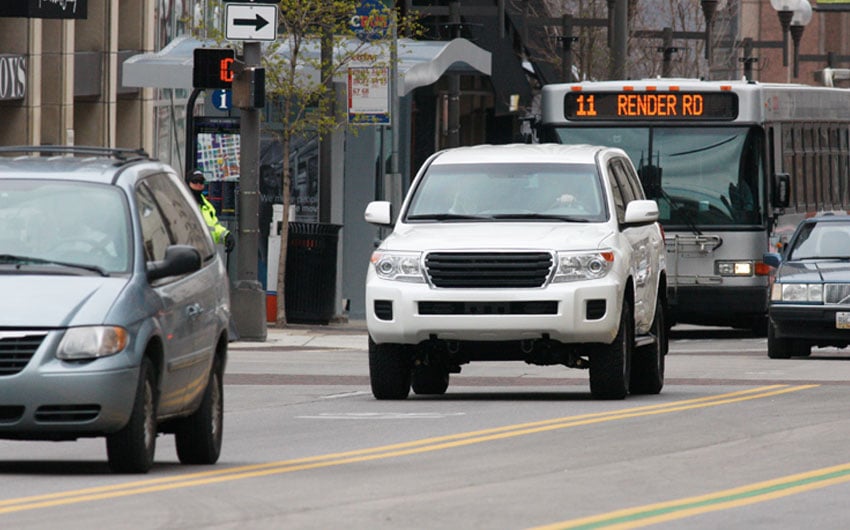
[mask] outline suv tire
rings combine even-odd
[[[380,400],[402,400],[408,397],[411,384],[412,356],[401,344],[377,344],[369,337],[369,359],[370,381],[373,396]]]
[[[603,345],[590,356],[590,388],[592,396],[596,399],[624,399],[629,392],[631,361],[632,354],[634,347],[634,325],[630,303],[627,298],[623,304],[618,331],[614,341],[608,345]]]
[[[449,385],[450,376],[448,370],[443,366],[439,364],[427,364],[423,363],[415,366],[412,373],[412,388],[415,393],[421,395],[441,395],[445,393]]]
[[[145,356],[140,365],[140,371],[134,404],[129,421],[125,427],[113,434],[106,437],[108,462],[111,471],[122,473],[146,473],[152,466],[154,458],[157,432],[156,407],[156,379],[153,366],[150,360]]]
[[[221,361],[220,357],[216,356],[200,406],[193,414],[180,421],[175,433],[176,447],[179,460],[182,464],[201,465],[208,465],[216,463],[220,455],[223,433],[223,394]]]
[[[665,306],[663,297],[659,297],[656,302],[655,316],[649,333],[654,339],[654,343],[635,349],[631,369],[630,394],[659,394],[664,384],[665,360],[668,348],[668,330],[665,317]]]

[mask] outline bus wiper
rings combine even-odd
[[[671,196],[661,188],[660,193],[661,197],[667,201],[668,203],[680,216],[692,233],[698,236],[702,236],[702,233],[696,225],[694,219],[694,213],[686,208],[681,201]]]
[[[96,273],[107,278],[110,274],[99,266],[93,265],[65,262],[58,261],[28,256],[22,256],[11,254],[0,254],[0,264],[15,264],[18,269],[23,265],[33,264],[38,265],[51,265],[76,269],[80,269]]]
[[[408,220],[486,220],[488,221],[493,219],[493,217],[488,215],[473,215],[465,214],[443,213],[434,213],[432,214],[417,214],[409,215],[405,218]]]
[[[529,213],[513,213],[509,214],[495,214],[491,217],[495,219],[531,219],[554,220],[568,222],[574,222],[585,223],[589,222],[588,218],[572,216],[551,214]]]

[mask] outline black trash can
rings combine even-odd
[[[285,297],[287,321],[293,323],[308,323],[327,324],[334,315],[335,307],[336,275],[338,236],[341,225],[318,223],[290,222],[288,226],[288,237],[285,282]]]

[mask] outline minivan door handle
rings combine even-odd
[[[195,303],[187,307],[186,312],[188,317],[194,317],[199,315],[204,311],[199,303]]]

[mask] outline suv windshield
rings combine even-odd
[[[666,227],[680,227],[736,225],[760,225],[764,222],[763,160],[763,134],[756,127],[635,127],[601,128],[573,127],[556,129],[560,143],[585,143],[619,147],[627,152],[637,169],[648,198],[658,201],[661,223]]]
[[[4,264],[48,266],[52,265],[73,266],[110,273],[129,271],[130,235],[128,207],[121,190],[110,186],[88,183],[44,180],[2,179],[0,183],[0,252]]]
[[[558,220],[584,222],[604,222],[607,218],[600,181],[595,164],[566,164],[550,163],[524,164],[504,163],[492,164],[491,163],[431,165],[415,190],[405,217],[405,221],[466,220]]]

